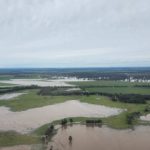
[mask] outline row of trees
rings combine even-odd
[[[52,123],[52,126],[51,124],[45,132],[46,137],[47,136],[51,136],[54,132],[54,125]]]
[[[134,94],[116,94],[118,93],[113,94],[109,93],[97,92],[90,92],[81,90],[77,91],[66,91],[64,86],[64,88],[53,87],[55,88],[50,87],[44,88],[42,88],[38,93],[38,94],[43,95],[53,95],[51,96],[61,95],[65,96],[72,95],[82,95],[80,96],[84,95],[86,96],[95,95],[99,95],[106,96],[110,97],[113,101],[118,101],[126,103],[132,103],[141,104],[145,104],[146,102],[146,101],[150,100],[150,95],[146,95]]]
[[[89,124],[102,124],[102,120],[100,119],[88,119],[84,121],[86,122],[84,123]],[[69,124],[73,124],[74,120],[72,118],[66,119],[67,118],[63,119],[62,119],[60,123],[62,126],[66,126],[69,122]]]
[[[0,90],[0,94],[3,94],[13,92],[25,90],[32,89],[39,89],[41,88],[35,85],[30,85],[32,86],[17,86],[11,87],[1,88]]]
[[[67,119],[62,119],[60,124],[63,126],[66,126],[68,123],[73,124],[74,120],[71,118]]]
[[[72,77],[83,78],[94,79],[113,80],[119,80],[130,79],[131,76],[134,79],[142,79],[146,80],[150,79],[150,68],[79,68],[61,69],[52,69],[48,68],[46,69],[8,69],[3,70],[1,69],[0,75],[2,76],[6,76],[16,78],[33,78],[40,77],[44,78],[61,77]]]
[[[126,118],[127,118],[127,123],[130,125],[132,125],[135,120],[140,117],[141,113],[139,112],[133,112],[129,114],[128,114]]]
[[[118,101],[126,103],[138,103],[136,104],[146,103],[146,101],[150,100],[150,95],[131,94],[116,94],[118,93],[113,94],[100,92],[90,92],[82,90],[74,91],[65,91],[69,88],[72,88],[70,87],[46,87],[42,88],[34,85],[30,86],[18,86],[6,88],[0,90],[0,94],[2,94],[6,93],[19,91],[29,89],[39,89],[41,90],[37,93],[40,95],[44,95],[42,96],[49,95],[55,96],[57,95],[61,95],[65,96],[72,95],[83,95],[87,96],[94,95],[101,95],[110,97],[113,101]]]
[[[141,104],[145,104],[146,102],[146,101],[150,100],[150,95],[146,95],[134,94],[115,94],[111,96],[112,100],[114,101],[118,101],[126,103],[132,103]]]
[[[90,120],[86,120],[86,124],[102,124],[102,120],[100,119],[88,119]]]
[[[147,84],[143,85],[136,85],[133,87],[145,88],[150,88],[150,85],[145,85]],[[148,82],[148,84],[149,84],[149,83]]]

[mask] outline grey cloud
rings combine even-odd
[[[116,66],[125,65],[130,65],[132,66],[137,65],[137,61],[143,65],[150,65],[148,60],[150,56],[149,52],[150,50],[149,42],[150,36],[150,4],[149,0],[74,0],[0,0],[0,60],[1,58],[0,66],[17,66],[17,62],[19,64],[30,66],[31,65],[37,67],[41,64],[41,66],[47,66],[52,67],[52,65],[59,66],[59,62],[66,66],[80,66],[80,64],[87,66],[97,66],[118,65]],[[82,56],[87,59],[83,61]],[[4,62],[7,58],[8,62]],[[79,61],[76,61],[77,57]]]

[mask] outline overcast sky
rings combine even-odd
[[[105,67],[138,66],[150,66],[150,0],[0,0],[0,67],[76,67]]]

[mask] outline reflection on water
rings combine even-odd
[[[51,146],[53,146],[53,150],[150,150],[150,127],[143,126],[137,127],[133,130],[116,130],[106,127],[101,127],[103,128],[97,127],[88,127],[80,125],[75,125],[71,127],[67,127],[66,129],[59,129],[57,135],[54,136],[51,143],[49,143],[48,148],[48,150],[49,150]],[[71,144],[68,138],[70,137],[71,135],[72,139]]]

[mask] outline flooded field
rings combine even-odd
[[[100,105],[89,104],[87,103],[82,103],[76,100],[71,100],[66,102],[52,105],[42,107],[38,108],[30,109],[25,111],[17,112],[13,112],[8,109],[10,108],[4,107],[0,107],[0,130],[4,131],[13,130],[23,133],[27,133],[45,124],[50,122],[68,117],[106,117],[119,114],[120,113],[125,110],[121,109],[113,108]]]
[[[8,93],[10,94],[6,94],[0,95],[0,100],[10,100],[17,97],[22,95],[27,93]]]
[[[0,150],[31,150],[31,146],[27,145],[20,145],[18,146],[6,147],[0,148]]]
[[[17,85],[28,86],[35,85],[43,87],[48,86],[67,86],[65,87],[69,86],[73,86],[73,85],[66,83],[68,82],[83,81],[87,81],[83,79],[71,78],[66,78],[64,79],[57,79],[53,80],[41,79],[16,79],[6,80],[0,81],[0,83],[14,84]]]
[[[49,150],[51,146],[53,146],[53,150],[149,150],[150,148],[150,141],[149,143],[150,135],[150,127],[140,126],[135,128],[135,130],[129,130],[131,129],[125,130],[117,130],[106,127],[98,128],[100,127],[88,127],[81,125],[75,125],[71,127],[67,127],[66,129],[59,129],[57,134],[53,137],[52,142],[49,143],[48,148],[47,150]],[[69,142],[68,137],[72,135],[72,142]]]
[[[150,114],[146,114],[148,115],[142,116],[140,118],[141,120],[146,121],[150,121]]]
[[[70,91],[80,91],[82,89],[78,88],[68,88],[70,89],[65,90],[69,92]]]
[[[36,144],[34,145],[19,145],[8,147],[0,147],[0,150],[46,150],[44,149],[42,144]]]

